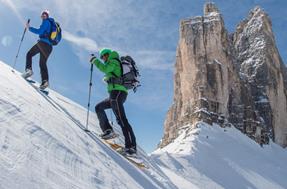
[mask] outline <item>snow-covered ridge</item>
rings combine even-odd
[[[0,61],[0,174],[0,189],[37,189],[41,188],[46,189],[50,188],[59,189],[119,188],[121,189],[132,188],[176,188],[158,167],[146,155],[140,148],[140,155],[144,157],[150,168],[147,170],[140,170],[105,145],[95,136],[91,137],[84,132],[80,127],[84,127],[86,118],[86,109],[66,98],[51,90],[48,97],[43,96],[32,87],[22,78],[18,72],[14,73],[11,72],[11,67],[5,64]],[[100,133],[98,124],[95,113],[91,113],[90,129],[96,133]],[[116,132],[121,132],[117,126]],[[122,137],[118,141],[123,142]]]
[[[262,147],[233,127],[227,128],[222,128],[217,125],[212,126],[202,122],[195,125],[197,126],[191,127],[196,129],[182,131],[179,135],[173,142],[161,149],[159,149],[152,154],[152,158],[179,188],[187,189],[190,188],[225,188],[240,189],[244,188],[275,189],[282,189],[287,188],[287,182],[286,178],[287,172],[287,167],[286,163],[287,157],[287,151],[278,145],[273,143]]]

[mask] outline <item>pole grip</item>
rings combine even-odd
[[[91,68],[90,69],[92,73],[93,71],[93,63],[91,63]],[[92,56],[94,56],[93,52],[91,55]]]
[[[21,38],[22,41],[24,39],[24,35],[25,35],[27,29],[25,25],[25,27],[24,32],[22,36],[22,40]],[[27,21],[27,24],[31,23],[30,22],[30,17]]]
[[[27,24],[31,23],[30,22],[30,17],[27,21]],[[25,29],[24,33],[25,33],[27,29],[25,25]]]

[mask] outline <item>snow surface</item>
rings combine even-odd
[[[169,189],[177,188],[181,189],[212,188],[242,189],[248,188],[271,189],[280,189],[287,188],[287,167],[286,163],[287,157],[287,151],[274,143],[261,147],[253,141],[234,128],[221,128],[216,125],[211,126],[207,124],[200,122],[195,126],[186,125],[181,127],[179,137],[165,147],[157,150],[149,156],[139,147],[139,153],[150,168],[142,171],[105,145],[96,135],[87,135],[83,130],[86,119],[86,109],[51,90],[49,96],[41,95],[22,78],[18,72],[12,73],[10,67],[0,61],[0,189],[84,189],[101,188],[110,189],[114,188],[123,189],[142,188],[146,189],[161,188]],[[97,119],[95,114],[91,111],[90,128],[94,133],[100,133]],[[121,134],[119,127],[115,126],[115,131]],[[117,141],[123,143],[123,137]]]
[[[213,12],[210,13],[204,16],[197,16],[183,20],[183,22],[181,23],[188,25],[195,25],[204,23],[208,23],[212,22],[221,21],[221,17],[219,13]]]
[[[287,158],[287,151],[276,144],[272,143],[262,147],[233,127],[227,128],[222,128],[217,125],[211,126],[205,123],[199,122],[194,130],[183,132],[180,136],[167,146],[154,152],[151,156],[154,161],[156,161],[161,168],[179,188],[214,188],[243,189],[247,188],[270,189],[287,189],[287,166],[286,162]]]
[[[160,188],[176,188],[169,179],[149,157],[140,148],[139,153],[144,159],[146,163],[150,168],[146,170],[141,170],[105,145],[96,135],[88,135],[80,128],[84,128],[86,119],[86,109],[51,90],[48,97],[38,92],[23,79],[18,72],[12,73],[9,66],[0,61],[0,174],[0,189],[87,189],[102,188],[109,189],[116,188],[120,189],[133,188],[143,188],[147,189]],[[90,129],[96,133],[100,133],[99,126],[94,113],[90,113]],[[121,134],[119,127],[116,127],[116,131]],[[123,138],[119,138],[119,142],[123,142]]]

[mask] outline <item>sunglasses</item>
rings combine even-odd
[[[103,59],[104,56],[108,54],[107,53],[99,57],[102,59]]]

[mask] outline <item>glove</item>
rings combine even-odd
[[[29,23],[26,23],[25,27],[27,31],[28,29],[29,31],[30,26]]]
[[[94,63],[93,62],[96,58],[97,57],[93,54],[91,54],[90,63]]]
[[[101,80],[106,84],[108,83],[108,79],[109,78],[105,77]]]

